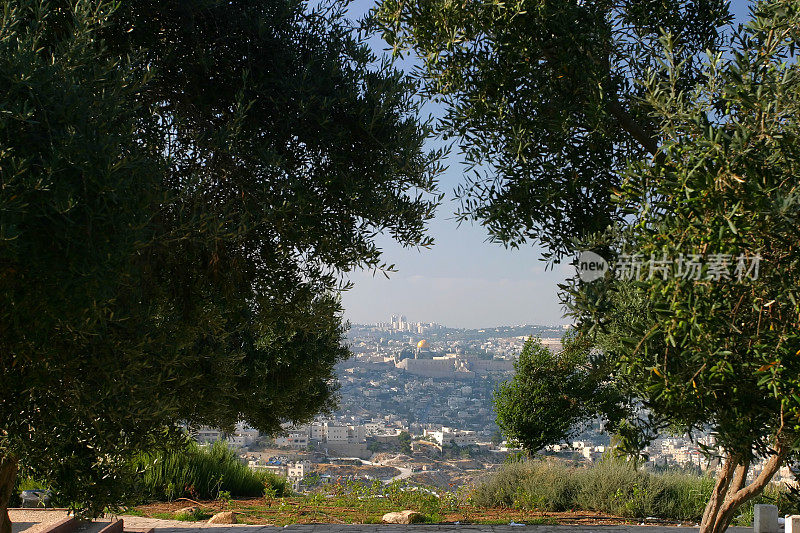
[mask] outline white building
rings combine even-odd
[[[378,421],[376,422],[371,422],[364,424],[365,436],[373,436],[373,435],[386,433],[386,423],[383,421]]]
[[[443,427],[439,430],[434,431],[425,429],[424,436],[428,436],[432,438],[441,445],[446,444],[454,443],[458,446],[467,446],[477,444],[477,435],[475,431],[463,430],[447,427]]]
[[[291,463],[288,467],[288,478],[294,480],[300,480],[302,479],[311,472],[311,461],[297,461],[299,462]]]
[[[348,426],[335,425],[331,423],[325,422],[325,440],[328,442],[347,442],[348,438]]]
[[[252,459],[248,461],[248,467],[253,470],[269,471],[279,476],[287,476],[287,466],[283,464],[266,463],[259,459]]]
[[[292,438],[291,441],[287,440],[280,440],[276,439],[276,444],[285,446],[294,445],[293,447],[303,447],[307,446],[309,442],[322,443],[326,442],[335,443],[357,443],[364,442],[369,431],[366,425],[347,425],[339,424],[329,421],[315,422],[311,424],[292,429],[287,428]],[[373,431],[379,427],[385,428],[385,422],[369,424]]]
[[[203,444],[217,442],[215,441],[223,440],[223,436],[222,432],[216,429],[205,426],[201,426],[196,432],[195,437],[196,442]]]
[[[323,424],[315,423],[310,426],[310,435],[311,439],[316,441],[320,441],[324,440],[325,436],[325,427]]]
[[[363,425],[358,425],[354,426],[348,426],[348,440],[352,442],[362,442],[366,440],[366,427]]]
[[[286,436],[280,436],[275,438],[275,445],[279,447],[289,447],[295,449],[303,449],[307,447],[309,443],[308,434],[302,431],[292,431]]]

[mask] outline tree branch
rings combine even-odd
[[[734,477],[733,481],[728,491],[728,495],[733,495],[737,493],[743,487],[746,480],[750,465],[749,459],[743,459],[737,467]]]
[[[734,514],[738,508],[756,495],[760,494],[781,466],[791,450],[779,437],[776,449],[776,453],[770,457],[759,476],[749,485],[734,492],[737,482],[741,488],[744,483],[749,465],[749,460],[741,465],[745,467],[740,481],[738,470],[736,480],[732,486],[728,496],[722,507],[719,511],[712,527],[709,531],[718,532],[724,531],[733,519]]]
[[[737,491],[729,501],[737,507],[762,491],[766,485],[780,468],[788,455],[790,451],[790,447],[780,442],[775,454],[768,460],[759,476],[749,485]]]
[[[0,455],[0,533],[11,533],[12,529],[12,525],[7,511],[10,498],[13,492],[17,475],[18,465],[18,461],[17,457],[7,453],[4,455]]]
[[[615,117],[623,129],[627,132],[643,147],[654,157],[658,152],[658,145],[654,137],[645,130],[616,100],[609,100],[606,104],[611,115]]]
[[[608,110],[611,115],[616,118],[622,128],[627,132],[646,150],[652,155],[656,156],[658,152],[658,144],[654,136],[643,128],[622,106],[619,101],[614,98],[606,100]],[[549,62],[556,63],[557,54],[551,49],[543,48],[542,53],[543,57]]]
[[[717,477],[717,481],[706,507],[702,518],[700,532],[705,533],[713,530],[708,526],[714,523],[720,507],[731,483],[731,479],[735,469],[739,462],[739,455],[728,455],[725,460],[723,467]]]

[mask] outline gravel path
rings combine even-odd
[[[60,520],[68,515],[67,510],[63,509],[9,509],[9,516],[12,522],[12,533],[20,533],[24,531],[27,533],[35,533],[42,525]]]
[[[9,509],[9,516],[12,522],[12,533],[36,533],[41,530],[46,528],[48,524],[55,522],[67,516],[69,512],[65,509],[29,509]],[[74,533],[96,533],[110,522],[110,518],[106,518],[80,524]]]

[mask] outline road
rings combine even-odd
[[[392,464],[388,464],[380,462],[374,462],[362,459],[360,459],[363,465],[374,466],[389,466],[395,468],[401,472],[397,475],[387,480],[382,481],[385,483],[390,483],[394,481],[409,478],[413,473],[412,468],[403,467],[396,465]]]

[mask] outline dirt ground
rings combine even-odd
[[[240,523],[284,526],[288,524],[334,523],[373,523],[381,517],[362,509],[337,506],[326,506],[324,501],[317,505],[311,505],[299,498],[287,498],[275,499],[269,504],[263,498],[237,499],[226,503],[218,501],[197,501],[182,499],[171,502],[156,502],[136,507],[132,512],[140,516],[159,518],[174,518],[175,511],[190,506],[197,506],[209,515],[226,509],[236,511]],[[444,515],[443,523],[459,523],[506,524],[510,522],[523,523],[543,523],[569,525],[634,525],[642,523],[636,520],[594,512],[542,512],[503,508],[488,508],[468,506],[462,506],[458,511]],[[695,524],[653,519],[649,519],[646,524],[670,526],[692,526]]]
[[[328,474],[334,477],[341,476],[368,476],[379,479],[387,479],[400,474],[400,470],[391,466],[377,466],[355,465],[338,465],[322,463],[314,465],[314,471],[321,473]]]

